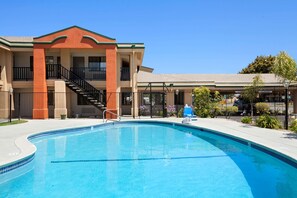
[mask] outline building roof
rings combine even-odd
[[[33,42],[33,37],[29,36],[2,36],[0,37],[6,40],[6,41],[13,42]]]
[[[201,85],[210,86],[229,86],[236,87],[236,86],[240,87],[250,85],[253,79],[257,74],[156,74],[140,71],[137,78],[139,86],[145,86],[151,82],[158,83],[163,83],[172,84],[175,86],[203,86]],[[274,74],[261,74],[261,76],[265,86],[282,86],[278,79],[276,78]]]
[[[37,37],[29,36],[0,36],[0,46],[5,46],[5,48],[9,50],[11,47],[22,48],[33,48],[33,44],[36,43],[40,43],[51,44],[58,40],[59,39],[63,38],[67,38],[67,35],[61,35],[48,41],[38,41],[38,39],[43,39],[41,38],[45,37],[71,29],[76,28],[85,32],[87,34],[82,36],[85,38],[90,39],[94,41],[95,43],[100,44],[105,44],[116,45],[118,49],[138,49],[142,50],[146,47],[144,47],[144,43],[116,43],[116,39],[108,37],[104,35],[88,30],[78,26],[72,26],[61,30]],[[93,35],[101,37],[108,40],[103,42],[101,40],[100,43]]]

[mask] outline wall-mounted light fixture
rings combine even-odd
[[[179,94],[179,90],[177,88],[175,91],[176,96],[177,95]]]

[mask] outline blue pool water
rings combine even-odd
[[[35,158],[26,168],[22,167],[8,173],[0,175],[0,197],[9,197],[13,198],[22,197],[229,197],[297,197],[297,169],[290,165],[261,151],[224,137],[196,129],[169,124],[153,123],[122,123],[78,130],[75,132],[39,137],[31,140],[37,147]],[[7,177],[7,174],[16,175]]]

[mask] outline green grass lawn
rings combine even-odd
[[[6,122],[0,123],[0,126],[5,126],[17,124],[25,123],[28,121],[26,120],[13,120],[12,122],[8,122],[10,121]]]

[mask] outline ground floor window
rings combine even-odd
[[[174,104],[177,105],[184,105],[184,92],[182,91],[180,91],[174,94]]]
[[[132,105],[132,93],[128,92],[123,92],[122,95],[122,105]]]

